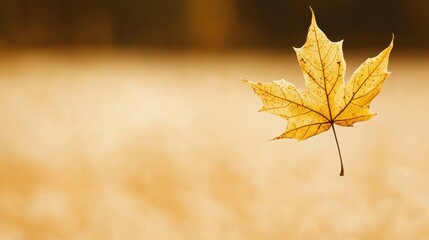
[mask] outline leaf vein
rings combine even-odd
[[[299,103],[293,101],[286,98],[283,98],[273,94],[263,89],[259,88],[255,86],[253,87],[263,92],[276,98],[278,98],[292,103],[293,104],[297,105],[301,107],[305,108],[314,112],[321,116],[327,120],[329,120],[328,118],[321,113],[309,107]],[[295,87],[294,89],[296,90]]]
[[[356,94],[365,83],[370,77],[371,76],[367,76],[356,92],[354,92],[350,100],[349,101],[344,107],[333,119],[334,122],[335,120],[348,106],[354,99],[354,97]],[[388,54],[386,52],[382,58],[382,59],[372,71],[371,74],[384,62],[384,60]]]

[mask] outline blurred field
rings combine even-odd
[[[284,78],[303,88],[303,79],[291,50],[283,53],[176,53],[133,51],[61,50],[49,51],[3,52],[0,67],[0,239],[213,239],[249,240],[271,239],[425,239],[429,234],[429,174],[428,121],[429,86],[427,82],[429,57],[406,54],[394,51],[389,69],[393,72],[371,108],[379,114],[370,121],[356,124],[354,128],[337,128],[345,165],[345,177],[339,177],[339,162],[332,130],[299,143],[293,140],[266,141],[282,132],[286,123],[279,117],[257,112],[262,103],[240,79],[245,78],[256,81],[268,81]],[[347,76],[366,58],[377,54],[379,50],[354,55],[346,52]]]

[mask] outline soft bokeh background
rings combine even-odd
[[[429,234],[429,164],[428,63],[429,3],[423,0],[371,1],[331,1],[181,0],[113,0],[105,1],[61,0],[0,0],[0,239],[209,239],[426,239]],[[389,69],[393,72],[371,107],[378,114],[374,119],[351,128],[337,128],[345,165],[345,177],[339,177],[339,161],[333,135],[330,131],[299,143],[293,140],[266,141],[284,131],[286,122],[279,117],[257,112],[262,103],[239,78],[268,82],[282,77],[303,88],[303,80],[292,49],[303,45],[310,20],[309,4],[315,10],[319,25],[333,41],[345,39],[344,48],[349,77],[355,68],[368,57],[374,56],[388,45],[393,31],[396,37]]]

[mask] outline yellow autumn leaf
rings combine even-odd
[[[389,56],[393,46],[393,39],[388,47],[375,57],[367,59],[353,74],[348,82],[344,84],[344,78],[346,65],[342,51],[342,41],[336,42],[331,42],[317,25],[314,13],[311,9],[312,17],[306,42],[301,48],[294,48],[301,69],[305,80],[306,90],[300,90],[291,83],[283,79],[269,83],[258,83],[245,80],[263,101],[263,106],[260,111],[268,112],[285,118],[288,122],[285,133],[273,139],[290,138],[303,140],[328,130],[332,126],[340,157],[341,169],[340,176],[344,175],[342,160],[334,125],[351,126],[356,122],[368,120],[376,115],[369,110],[371,102],[380,91],[385,80],[390,73],[387,69]]]

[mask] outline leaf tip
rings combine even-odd
[[[314,17],[314,12],[311,6],[309,6],[309,8],[311,12],[313,17]]]
[[[311,6],[309,6],[311,12],[312,18],[311,22],[314,23],[312,22],[316,23],[316,18],[313,10]]]
[[[285,134],[282,134],[278,136],[268,140],[268,141],[272,141],[281,139],[285,138],[284,135]]]
[[[252,87],[253,87],[254,83],[253,82],[246,79],[241,79],[242,81]]]

